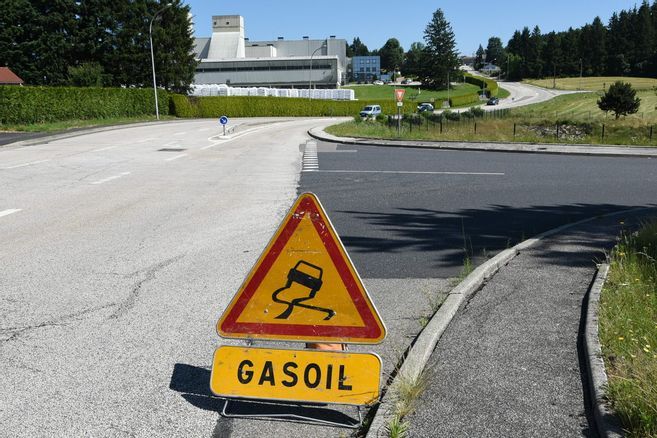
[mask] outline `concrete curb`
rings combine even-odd
[[[557,144],[515,143],[487,142],[467,142],[445,141],[437,142],[423,141],[380,140],[374,139],[343,137],[337,137],[327,133],[322,128],[313,128],[307,132],[312,137],[321,141],[350,145],[408,148],[421,148],[441,150],[501,152],[510,153],[533,153],[561,155],[648,158],[657,157],[657,148],[637,147],[580,145]]]
[[[53,141],[71,138],[94,133],[137,127],[153,125],[169,124],[185,122],[187,120],[177,120],[145,122],[130,123],[90,128],[83,128],[35,138],[0,145],[0,149],[7,147],[16,147],[29,146],[41,144],[46,144]]]
[[[558,234],[567,229],[600,219],[637,213],[642,211],[651,210],[651,208],[637,208],[585,219],[550,230],[522,242],[498,254],[478,267],[453,289],[441,306],[418,336],[403,362],[395,378],[382,398],[378,409],[371,423],[366,438],[373,438],[388,437],[387,427],[394,414],[395,405],[400,396],[400,387],[403,381],[408,382],[417,382],[420,378],[429,359],[442,335],[456,314],[461,305],[476,292],[505,265],[515,258],[519,253],[536,245],[545,238]],[[613,438],[618,435],[608,435]]]
[[[609,264],[601,264],[598,269],[593,283],[589,291],[585,330],[585,353],[588,372],[589,387],[596,426],[599,436],[605,438],[619,438],[624,436],[620,421],[607,405],[606,398],[607,376],[599,338],[598,321],[598,316],[600,295],[608,274]]]

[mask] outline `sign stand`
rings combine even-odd
[[[235,400],[226,398],[221,415],[227,418],[244,419],[259,419],[263,420],[295,422],[315,425],[332,426],[354,429],[361,427],[363,420],[361,406],[356,406],[358,419],[351,418],[347,415],[340,412],[331,410],[329,413],[336,417],[343,417],[344,421],[333,421],[319,417],[322,415],[327,416],[327,409],[322,408],[318,409],[318,405],[313,406],[294,403],[268,402],[260,400],[256,401],[246,400]],[[236,412],[230,412],[231,401],[235,404],[248,404],[252,410],[256,410],[260,413],[254,414]],[[311,410],[317,410],[317,416],[311,416],[303,413],[313,412]],[[267,408],[271,409],[272,413],[261,412]]]

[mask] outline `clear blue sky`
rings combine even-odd
[[[357,36],[367,45],[370,50],[381,47],[388,38],[396,37],[406,51],[414,41],[422,41],[424,30],[434,11],[441,7],[456,36],[457,48],[462,54],[471,55],[481,43],[485,48],[489,36],[499,36],[505,45],[516,29],[538,25],[543,33],[577,27],[591,22],[597,14],[606,25],[612,12],[639,6],[642,0],[556,0],[544,1],[500,0],[494,1],[451,0],[433,1],[417,0],[395,1],[383,0],[357,1],[333,0],[317,2],[310,0],[227,0],[219,1],[197,0],[186,0],[191,6],[195,22],[196,36],[211,36],[211,15],[240,15],[244,16],[246,37],[252,40],[267,40],[282,36],[288,39],[300,39],[305,35],[319,39],[334,35],[350,42]]]

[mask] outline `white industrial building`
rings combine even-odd
[[[196,69],[195,84],[226,84],[232,87],[322,88],[336,88],[345,83],[347,62],[346,51],[346,40],[333,37],[323,40],[317,40],[304,37],[300,40],[286,40],[282,37],[269,41],[249,41],[244,35],[244,20],[242,16],[231,15],[227,16],[212,16],[213,32],[211,38],[196,38],[195,56],[200,62]]]

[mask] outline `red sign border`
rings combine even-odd
[[[256,270],[248,279],[248,283],[241,287],[239,296],[229,307],[229,313],[222,317],[218,326],[220,336],[227,337],[231,334],[240,334],[240,339],[250,334],[259,339],[281,340],[266,337],[274,334],[288,337],[306,337],[310,340],[324,339],[334,341],[347,337],[361,340],[376,339],[381,342],[385,336],[385,327],[382,320],[374,315],[376,311],[372,302],[369,307],[367,293],[364,288],[360,288],[341,251],[341,243],[335,240],[329,231],[330,223],[325,222],[319,202],[313,194],[307,193],[300,196],[294,211],[287,215],[285,224],[273,243],[269,245],[267,254],[258,261]],[[315,215],[318,219],[312,221],[352,300],[360,316],[364,323],[364,327],[342,326],[327,326],[291,324],[252,323],[236,322],[244,310],[303,218],[306,214]],[[287,342],[295,339],[285,338]],[[341,341],[347,343],[351,341]]]

